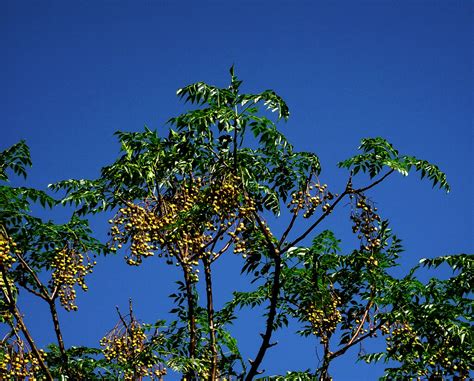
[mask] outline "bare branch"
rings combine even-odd
[[[293,247],[311,233],[314,229],[316,227],[330,214],[335,207],[335,206],[350,192],[346,189],[320,217],[302,234],[292,242],[285,246],[281,251],[281,253],[283,253],[287,251],[290,247]]]
[[[274,328],[274,321],[276,314],[277,303],[279,298],[281,283],[280,279],[281,275],[281,257],[272,243],[271,238],[263,223],[257,213],[254,214],[260,227],[267,240],[267,245],[274,263],[275,270],[273,276],[273,282],[271,292],[270,303],[265,332],[262,336],[262,342],[254,361],[251,363],[251,367],[246,376],[245,381],[251,381],[256,375],[261,373],[258,369],[263,359],[267,349],[271,347],[270,341]]]
[[[379,179],[375,181],[367,186],[357,189],[354,190],[355,193],[362,192],[372,188],[380,183],[391,174],[396,170],[392,169]]]
[[[36,273],[29,265],[20,253],[16,253],[16,256],[19,260],[22,266],[33,278],[38,287],[43,293],[43,295],[39,297],[47,301],[53,300],[47,289],[42,282],[41,282]],[[24,284],[21,286],[26,288]],[[38,294],[35,295],[39,296]]]
[[[291,220],[288,226],[282,235],[282,236],[279,242],[278,247],[281,248],[281,246],[284,242],[286,238],[290,232],[293,227],[295,222],[297,218],[297,214],[296,211],[293,215]],[[312,177],[312,173],[311,171],[307,178],[306,183],[306,188],[307,188]]]

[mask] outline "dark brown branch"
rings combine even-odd
[[[133,329],[133,323],[135,320],[133,313],[132,300],[130,297],[129,302],[129,313],[130,323],[127,323],[125,319],[121,313],[118,306],[116,306],[116,310],[120,320],[125,329],[130,337],[133,338],[134,334]]]
[[[122,315],[120,311],[118,306],[116,306],[116,310],[120,320],[121,321],[123,326],[128,330],[128,325],[126,321]]]
[[[282,236],[279,242],[278,246],[280,249],[285,240],[288,235],[292,229],[297,218],[297,214],[296,211],[293,215],[291,220],[287,228],[282,235]],[[307,178],[306,183],[306,188],[307,188],[310,182],[312,177],[312,174],[311,171]]]
[[[21,284],[20,282],[21,287],[22,287],[29,292],[38,297],[48,302],[49,302],[49,298],[47,298],[42,294],[36,291],[25,284]]]
[[[189,276],[189,272],[185,269],[185,265],[183,265],[184,276],[185,278],[186,294],[188,306],[188,315],[187,317],[189,333],[188,354],[190,359],[194,359],[196,356],[197,336],[196,333],[196,318],[194,302],[194,297],[192,287],[191,280]],[[195,375],[194,371],[190,370],[183,376],[182,380],[193,380]]]
[[[43,359],[26,326],[24,322],[20,312],[17,307],[15,301],[5,269],[2,265],[1,272],[2,276],[5,287],[2,290],[7,301],[10,312],[15,318],[20,329],[29,345],[31,350],[36,358],[38,362],[40,367],[44,373],[47,379],[53,381],[53,377],[46,366]]]
[[[226,226],[224,229],[221,227],[220,226],[219,230],[211,241],[208,242],[203,248],[204,250],[208,248],[209,246],[213,246],[214,247],[218,241],[220,237],[224,235],[226,231],[230,229],[230,226]],[[211,248],[211,252],[213,249],[214,248]]]
[[[367,186],[354,190],[355,193],[362,192],[372,188],[380,183],[391,174],[396,170],[392,169],[379,179],[375,181]]]
[[[287,251],[290,247],[293,247],[298,243],[309,235],[315,227],[319,225],[332,211],[335,207],[335,206],[350,192],[346,189],[329,207],[307,230],[292,242],[285,246],[281,251],[282,253]]]
[[[271,347],[270,341],[274,328],[274,321],[276,314],[276,308],[280,291],[281,284],[280,280],[281,270],[281,257],[275,254],[274,259],[275,269],[273,279],[272,289],[270,301],[270,307],[266,324],[266,330],[262,337],[262,342],[254,361],[251,363],[251,367],[246,376],[245,381],[251,381],[259,373],[258,369],[265,355],[267,349]]]
[[[260,229],[265,237],[265,238],[267,242],[267,246],[270,250],[270,254],[277,254],[277,251],[273,244],[273,243],[265,225],[258,214],[254,212],[254,216]]]
[[[345,353],[348,349],[357,344],[368,337],[373,336],[374,333],[379,329],[380,329],[384,322],[381,322],[375,326],[368,331],[365,335],[361,336],[350,343],[347,344],[342,348],[335,352],[331,354],[331,359],[333,359]]]
[[[182,268],[184,273],[184,277],[186,290],[186,294],[188,306],[188,313],[189,335],[189,347],[188,345],[189,358],[195,358],[196,352],[196,321],[194,299],[192,283],[190,276],[189,271],[186,266],[186,264],[182,264]]]
[[[44,285],[40,280],[35,272],[31,268],[20,253],[16,253],[16,257],[20,260],[21,266],[29,273],[30,273],[38,287],[43,293],[40,297],[45,300],[49,302],[52,298],[47,289]],[[26,289],[25,285],[21,285]]]
[[[50,297],[51,300],[55,300],[57,298],[60,287],[57,285],[55,285],[51,294]]]
[[[251,363],[251,367],[245,378],[245,381],[251,381],[259,372],[258,368],[259,368],[268,348],[272,346],[270,342],[274,328],[274,322],[276,314],[277,305],[280,292],[281,284],[280,278],[281,274],[281,267],[282,263],[280,255],[271,240],[271,238],[263,223],[257,213],[255,213],[255,217],[259,226],[266,238],[267,242],[267,247],[274,262],[275,270],[274,270],[270,301],[270,306],[266,323],[266,328],[265,332],[262,336],[262,342],[255,358]]]
[[[208,381],[215,381],[217,376],[217,356],[216,339],[214,321],[214,314],[213,297],[212,282],[210,262],[208,258],[203,257],[203,262],[205,273],[206,290],[207,308],[209,331],[209,346],[211,354],[211,363],[210,367]]]
[[[329,349],[329,336],[326,341],[323,344],[324,351],[323,360],[323,364],[319,370],[320,375],[319,377],[319,381],[330,381],[331,379],[328,372],[332,354]]]
[[[297,213],[293,213],[292,219],[291,220],[287,228],[284,232],[279,242],[278,248],[279,246],[281,249],[281,246],[284,242],[286,238],[292,229],[297,218]]]
[[[58,315],[57,313],[55,300],[52,300],[48,302],[50,309],[51,316],[53,321],[53,325],[57,340],[59,348],[64,365],[64,366],[67,370],[68,365],[68,361],[66,352],[59,321]]]
[[[375,181],[367,186],[357,189],[352,189],[352,180],[350,177],[345,190],[321,216],[301,235],[281,250],[282,253],[286,251],[291,247],[295,246],[299,242],[308,236],[314,228],[320,224],[332,211],[339,202],[347,195],[351,193],[356,193],[363,192],[367,190],[372,188],[380,183],[388,177],[388,176],[395,171],[392,169],[379,179]]]

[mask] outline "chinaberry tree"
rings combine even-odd
[[[359,355],[365,362],[387,360],[384,378],[403,377],[433,379],[449,376],[467,379],[473,361],[471,320],[472,257],[463,254],[427,259],[401,279],[390,275],[404,249],[367,192],[396,173],[407,176],[410,171],[417,171],[444,190],[450,191],[445,175],[435,164],[401,153],[381,137],[362,139],[359,154],[338,164],[348,170],[345,188],[335,191],[321,181],[321,167],[317,154],[297,151],[277,127],[278,122],[289,118],[289,110],[282,98],[270,89],[256,94],[241,93],[241,82],[230,68],[230,86],[221,88],[200,82],[179,89],[177,95],[196,108],[169,120],[168,134],[160,134],[147,128],[142,132],[116,132],[122,151],[115,162],[102,168],[99,179],[65,180],[49,186],[52,191],[60,191],[59,200],[40,190],[8,185],[8,173],[26,176],[26,169],[31,163],[27,145],[22,141],[0,153],[0,287],[0,319],[9,331],[0,344],[0,373],[4,379],[51,379],[65,377],[72,380],[165,378],[169,369],[182,375],[183,380],[258,379],[275,331],[286,327],[290,318],[301,323],[300,335],[316,337],[324,355],[316,369],[265,377],[269,379],[330,380],[331,362],[362,342],[383,334],[388,345],[385,352]],[[56,308],[76,311],[76,288],[87,290],[86,278],[96,264],[92,257],[101,254],[101,260],[116,252],[124,255],[128,266],[146,266],[146,261],[157,260],[180,269],[176,292],[172,295],[174,320],[144,324],[134,315],[131,301],[127,314],[117,310],[118,322],[99,342],[96,348],[65,346]],[[235,293],[221,310],[215,309],[213,275],[216,261],[224,261],[231,252],[242,256],[242,272],[251,277],[253,290]],[[20,310],[17,301],[22,292],[29,292],[47,304],[57,341],[46,348],[38,348],[22,317],[29,312]],[[244,361],[236,341],[228,329],[242,308],[249,308],[263,306],[265,324],[250,363]],[[335,233],[324,228],[324,223],[341,204],[350,204],[348,215],[359,244],[351,251],[343,253]],[[75,208],[70,221],[61,225],[32,216],[30,206],[36,203],[53,208],[71,205]],[[99,213],[110,221],[110,239],[104,243],[94,238],[86,217]],[[444,265],[453,267],[452,278],[422,282],[415,277],[420,267],[434,267]],[[271,228],[274,222],[286,225],[279,235]],[[366,172],[371,181],[362,185],[358,173]],[[198,282],[204,283],[203,294],[198,293]]]

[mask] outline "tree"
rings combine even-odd
[[[330,363],[354,346],[379,334],[387,336],[387,351],[359,356],[368,362],[384,359],[394,366],[386,369],[386,377],[401,376],[435,379],[447,375],[466,380],[473,361],[471,322],[473,305],[469,297],[472,281],[472,258],[463,254],[422,261],[422,266],[451,265],[455,274],[448,280],[431,279],[426,285],[415,278],[418,267],[399,280],[389,274],[404,249],[367,192],[397,172],[405,176],[414,169],[444,190],[450,191],[445,174],[435,165],[411,156],[402,155],[388,142],[380,137],[361,140],[361,153],[338,164],[349,171],[346,187],[337,194],[320,182],[321,168],[317,154],[297,151],[277,128],[277,121],[289,119],[289,110],[283,99],[270,89],[254,95],[239,92],[242,83],[230,69],[230,85],[224,89],[199,82],[178,90],[177,95],[197,108],[169,120],[170,128],[166,138],[147,128],[142,132],[117,132],[122,154],[114,163],[101,169],[101,177],[91,180],[65,180],[49,186],[64,195],[57,200],[41,190],[4,185],[0,187],[2,322],[10,327],[9,334],[3,339],[0,366],[4,376],[15,380],[27,377],[52,379],[64,376],[74,380],[164,378],[168,369],[181,373],[184,380],[229,378],[256,379],[261,372],[262,360],[273,345],[272,334],[294,318],[302,324],[301,335],[317,337],[323,349],[323,360],[316,371],[291,372],[270,379],[330,379]],[[124,251],[127,265],[140,266],[155,256],[180,269],[181,278],[173,295],[175,321],[144,324],[135,317],[131,301],[127,316],[118,311],[118,324],[100,340],[101,348],[65,347],[56,309],[58,304],[70,312],[76,310],[76,288],[87,290],[86,277],[96,264],[91,255],[108,255]],[[231,251],[242,256],[242,272],[252,275],[253,291],[236,292],[221,311],[214,308],[213,267],[217,260],[223,261]],[[58,342],[42,351],[35,345],[16,302],[21,291],[30,292],[47,303]],[[238,308],[265,305],[265,322],[259,347],[249,365],[244,362],[235,339],[227,329],[238,316]],[[342,253],[335,232],[319,229],[344,199],[351,204],[350,218],[361,245],[349,253]],[[0,181],[8,181],[7,169],[26,177],[26,169],[31,163],[27,145],[23,141],[0,153]],[[74,206],[70,222],[60,225],[31,216],[30,206],[38,202],[45,207]],[[101,242],[93,238],[86,217],[98,213],[110,216],[110,242]],[[284,218],[287,227],[280,236],[272,231],[271,221]],[[367,172],[372,182],[357,186],[359,172]],[[262,105],[278,116],[272,120],[258,108]],[[205,295],[198,294],[197,282],[205,282]],[[295,228],[300,219],[306,221],[302,230]],[[204,277],[199,276],[199,266],[204,270]]]

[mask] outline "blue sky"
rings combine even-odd
[[[100,168],[114,160],[120,148],[112,135],[115,130],[138,131],[145,126],[166,132],[165,120],[187,109],[174,94],[179,87],[200,80],[223,86],[227,85],[229,67],[235,63],[237,75],[244,80],[244,90],[250,92],[273,88],[289,103],[291,118],[280,126],[297,149],[317,152],[323,165],[322,180],[336,191],[344,186],[346,173],[335,166],[337,162],[354,154],[361,137],[383,136],[404,154],[412,154],[438,164],[447,174],[453,191],[448,195],[413,175],[393,177],[371,194],[406,246],[400,274],[424,257],[473,251],[473,150],[472,1],[242,1],[238,2],[192,1],[4,1],[0,5],[0,47],[3,58],[0,63],[1,150],[24,138],[31,148],[33,163],[27,184],[44,189],[48,184],[66,178],[95,178]],[[94,345],[116,322],[115,304],[125,309],[129,297],[133,297],[138,317],[149,322],[165,316],[170,307],[167,295],[174,291],[172,282],[180,274],[160,261],[148,260],[139,270],[126,267],[121,254],[101,260],[89,280],[90,290],[79,298],[79,312],[61,314],[67,345]],[[297,326],[293,325],[276,335],[281,345],[270,349],[263,366],[271,374],[313,368],[316,363],[314,341],[293,336]],[[246,279],[238,276],[240,261],[227,257],[216,272],[218,306],[227,300],[231,290],[248,288]],[[53,340],[52,329],[41,304],[23,294],[22,305],[34,336],[41,345]],[[335,380],[373,380],[383,372],[381,367],[354,363],[354,353],[336,363],[331,372]],[[254,334],[263,330],[263,321],[246,312],[233,329],[246,358],[254,357],[259,341]],[[351,239],[342,210],[324,228],[333,228],[339,237]],[[105,238],[107,215],[92,219],[99,238]],[[61,222],[68,213],[44,214]],[[378,344],[368,344],[366,351]]]

